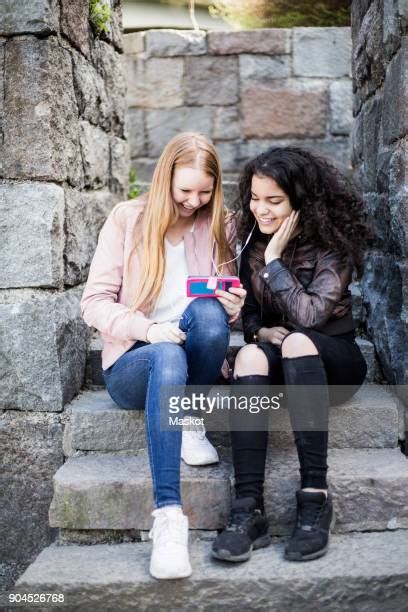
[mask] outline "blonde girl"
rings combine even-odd
[[[110,396],[122,409],[145,409],[146,432],[155,504],[153,528],[150,533],[153,543],[150,571],[155,578],[176,578],[189,576],[191,572],[188,551],[188,519],[182,512],[180,490],[180,464],[182,441],[186,460],[191,456],[191,463],[204,463],[218,460],[216,452],[207,439],[195,439],[179,429],[165,430],[160,424],[160,405],[161,389],[174,385],[207,385],[215,382],[224,363],[229,341],[229,326],[239,315],[246,293],[243,288],[232,288],[227,292],[216,290],[217,298],[186,298],[186,280],[188,275],[234,274],[235,265],[226,263],[233,259],[233,226],[224,209],[221,170],[218,156],[211,142],[201,134],[184,133],[170,140],[160,157],[154,172],[150,192],[139,198],[117,204],[110,213],[99,235],[98,243],[81,303],[82,315],[87,324],[99,330],[103,338],[102,366],[105,383]]]

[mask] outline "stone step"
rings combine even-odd
[[[98,332],[95,332],[94,336],[92,337],[87,357],[86,370],[86,384],[89,388],[104,387],[105,385],[102,373],[102,366],[101,355],[103,342]],[[375,355],[374,345],[369,341],[363,338],[358,337],[357,342],[366,360],[368,368],[366,382],[373,382],[377,376],[377,365]],[[237,353],[240,348],[246,344],[241,331],[233,331],[231,334],[230,345],[227,356],[228,361],[232,367]]]
[[[77,451],[138,451],[146,447],[144,416],[144,410],[124,410],[114,403],[106,389],[84,391],[66,407],[66,412],[69,419],[64,431],[64,449],[67,456],[71,456]],[[367,384],[362,386],[352,399],[340,406],[332,407],[330,411],[330,428],[329,445],[335,448],[355,448],[396,447],[398,443],[398,408],[393,397],[383,386]],[[293,438],[286,412],[279,421],[283,424],[282,431],[270,431],[271,446],[283,448],[293,447]],[[229,433],[225,432],[209,432],[209,436],[217,446],[229,446]]]
[[[136,456],[97,454],[70,458],[54,475],[54,494],[49,513],[51,527],[75,530],[145,530],[151,528],[152,495],[149,465],[146,451]],[[328,458],[330,483],[337,514],[336,531],[341,532],[408,528],[408,512],[406,492],[408,485],[408,461],[399,449],[330,449]],[[223,526],[229,513],[232,488],[232,471],[229,453],[224,451],[219,465],[198,468],[182,465],[182,495],[184,508],[190,519],[191,529],[215,530]],[[299,484],[297,455],[294,451],[269,452],[265,483],[265,505],[271,524],[271,533],[278,535],[289,532],[294,518],[294,493]]]
[[[193,573],[190,578],[176,581],[155,581],[148,573],[151,545],[146,543],[85,546],[74,545],[62,546],[52,545],[42,551],[19,579],[13,591],[29,593],[63,593],[69,609],[90,612],[97,610],[179,611],[238,610],[262,610],[285,612],[309,612],[317,609],[321,612],[367,612],[402,611],[407,609],[408,593],[408,567],[405,554],[408,549],[408,530],[382,533],[357,533],[332,536],[330,548],[327,555],[310,563],[290,563],[283,559],[284,541],[275,539],[270,547],[256,551],[248,563],[226,564],[210,558],[210,542],[196,541],[189,546]]]

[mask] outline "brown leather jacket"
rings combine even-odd
[[[353,322],[351,296],[348,286],[352,278],[352,266],[332,250],[316,247],[300,235],[290,241],[281,257],[265,265],[264,254],[266,242],[261,239],[251,242],[241,256],[240,277],[247,294],[242,314],[245,342],[253,342],[255,332],[261,327],[283,326],[290,330],[306,328],[311,328],[329,335],[338,335],[353,331],[355,326]]]

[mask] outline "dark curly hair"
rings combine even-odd
[[[238,217],[238,236],[243,242],[247,238],[254,224],[254,218],[250,208],[252,175],[272,178],[288,196],[292,208],[300,211],[300,223],[303,236],[313,242],[316,246],[335,250],[355,267],[358,275],[362,273],[362,263],[365,247],[369,241],[370,233],[362,200],[352,184],[336,167],[317,155],[298,147],[272,147],[247,163],[241,174],[239,182],[239,195],[233,206],[234,210]],[[257,226],[252,240],[266,239]]]

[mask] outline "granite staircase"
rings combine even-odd
[[[188,610],[239,609],[288,611],[323,610],[354,610],[359,611],[408,610],[408,464],[398,445],[398,410],[394,398],[384,385],[377,385],[373,345],[366,340],[358,339],[369,366],[367,382],[349,402],[331,409],[329,458],[330,482],[337,518],[330,549],[325,557],[309,563],[289,563],[283,559],[283,544],[294,520],[294,493],[298,485],[298,467],[290,430],[271,432],[265,491],[265,501],[273,542],[271,547],[255,553],[249,563],[230,566],[210,559],[211,540],[227,520],[233,488],[230,452],[226,433],[210,434],[219,451],[221,460],[218,465],[199,468],[182,465],[182,492],[184,508],[190,519],[193,577],[185,580],[158,582],[148,576],[150,548],[146,534],[151,526],[152,494],[142,411],[120,410],[102,386],[100,340],[96,335],[91,344],[87,368],[87,388],[67,407],[64,446],[66,461],[54,476],[54,494],[49,513],[50,525],[59,529],[57,540],[42,552],[15,585],[20,592],[45,592],[64,593],[66,608],[74,610]],[[234,332],[231,337],[230,360],[243,343],[241,332]]]

